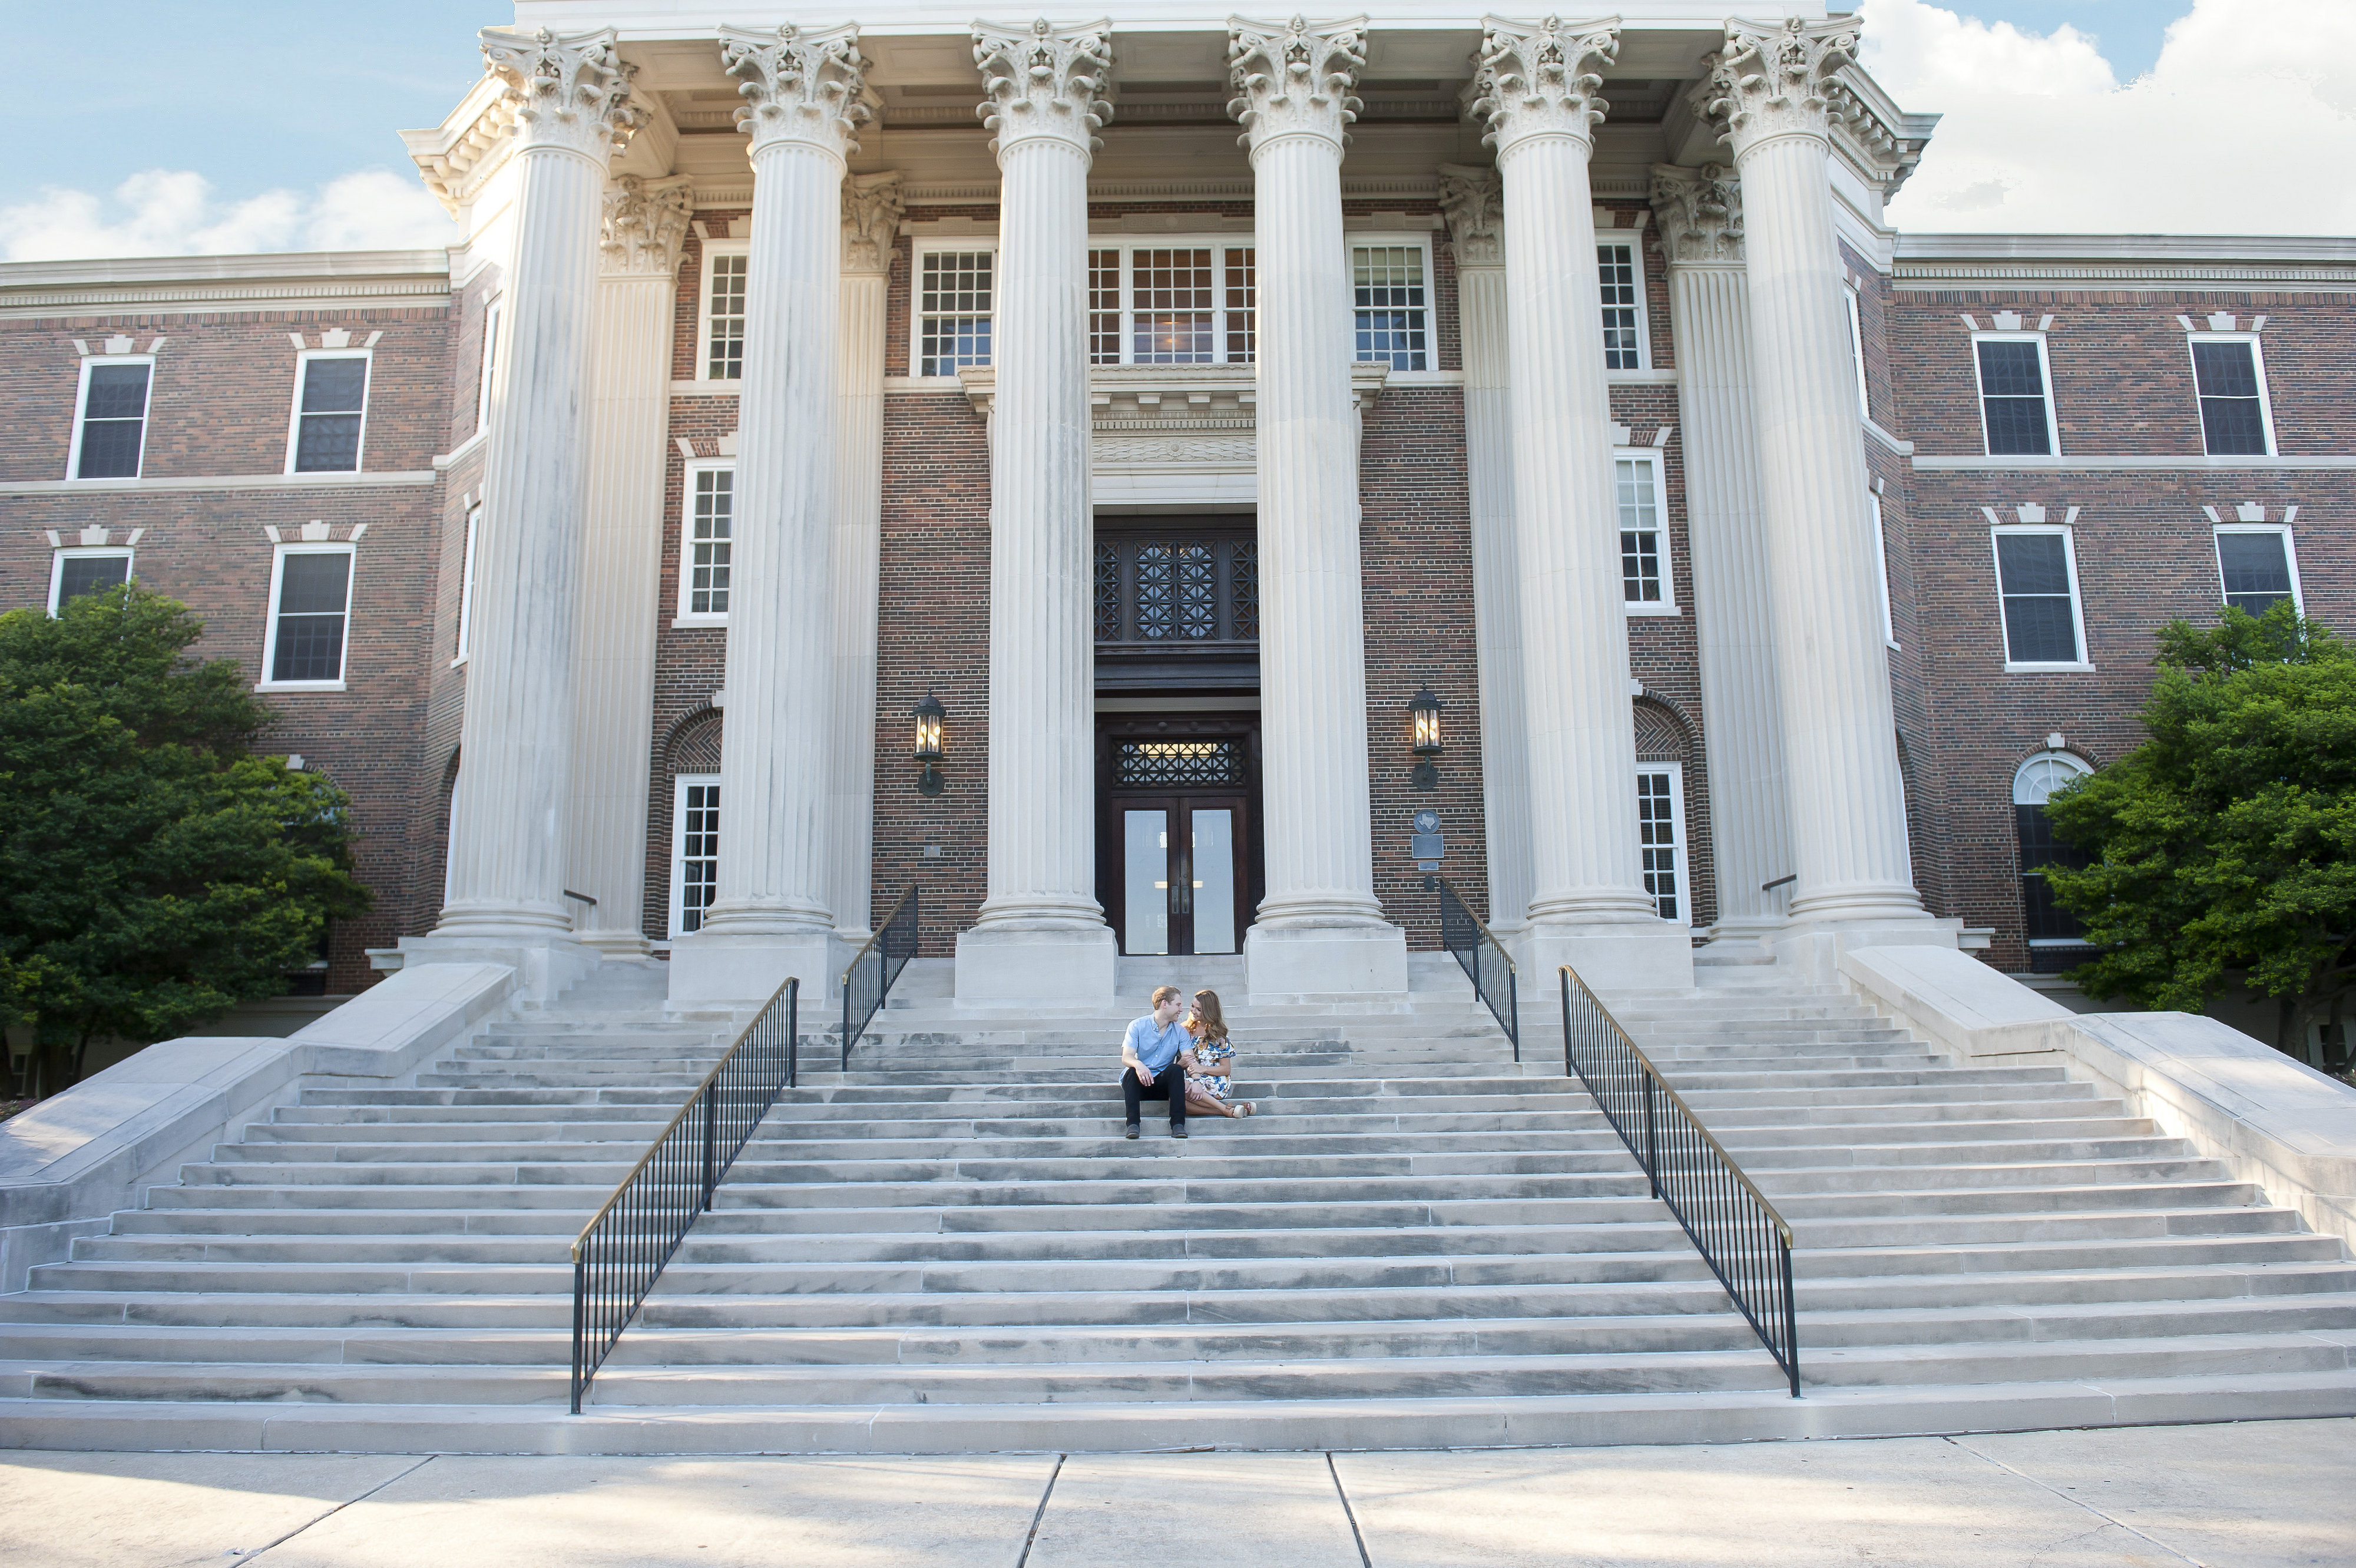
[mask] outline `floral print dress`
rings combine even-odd
[[[1232,1044],[1223,1038],[1217,1042],[1199,1041],[1193,1047],[1194,1055],[1203,1069],[1193,1080],[1215,1098],[1224,1101],[1230,1097],[1232,1081],[1228,1069],[1235,1053]]]

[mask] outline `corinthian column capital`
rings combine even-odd
[[[1440,208],[1447,223],[1459,266],[1498,266],[1504,263],[1504,225],[1502,179],[1495,168],[1441,164],[1438,168]]]
[[[1231,17],[1228,59],[1234,97],[1227,112],[1247,128],[1239,142],[1255,152],[1270,140],[1288,135],[1310,135],[1329,139],[1338,152],[1361,104],[1354,93],[1358,72],[1363,66],[1366,17],[1363,16],[1313,24],[1298,16],[1282,25]]]
[[[1484,143],[1496,146],[1501,156],[1521,141],[1538,135],[1562,135],[1591,144],[1593,125],[1602,120],[1610,105],[1601,97],[1601,70],[1614,62],[1620,45],[1620,19],[1616,16],[1570,25],[1550,16],[1532,26],[1492,16],[1483,19],[1484,37],[1478,59],[1472,116],[1486,124]]]
[[[1743,222],[1740,183],[1731,169],[1715,163],[1697,168],[1655,165],[1651,171],[1651,200],[1665,255],[1671,263],[1734,263],[1743,260]]]
[[[842,185],[843,271],[847,274],[881,274],[887,271],[905,205],[897,169],[849,177]]]
[[[616,35],[612,29],[560,36],[544,27],[530,36],[501,28],[484,28],[478,35],[489,72],[504,81],[522,147],[552,147],[576,151],[602,164],[628,141],[646,115],[632,101],[634,68],[620,61],[615,51]]]
[[[1062,141],[1090,156],[1102,144],[1096,134],[1112,114],[1105,96],[1111,62],[1108,20],[1057,27],[1042,17],[1020,30],[977,20],[971,32],[975,62],[984,77],[984,98],[977,112],[993,134],[992,150],[1000,153],[1018,142],[1039,138]]]
[[[1708,112],[1740,160],[1751,145],[1780,134],[1827,137],[1830,78],[1855,59],[1860,34],[1853,17],[1810,22],[1795,17],[1775,24],[1728,20],[1725,47],[1709,63]]]
[[[605,193],[601,238],[602,271],[607,275],[669,276],[676,273],[680,250],[693,208],[691,180],[685,175],[654,181],[624,175],[608,186]]]
[[[780,143],[801,143],[841,158],[858,150],[856,128],[872,117],[864,72],[870,62],[858,50],[856,23],[828,29],[804,30],[787,24],[771,32],[726,27],[719,28],[723,71],[738,79],[745,103],[736,111],[737,125],[750,134],[753,154]]]

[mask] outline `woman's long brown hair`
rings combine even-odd
[[[1193,999],[1201,1019],[1201,1039],[1220,1044],[1227,1039],[1228,1032],[1218,996],[1214,991],[1206,989],[1195,993]]]

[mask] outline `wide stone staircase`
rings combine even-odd
[[[1123,1007],[1098,1018],[979,1018],[950,1004],[944,961],[918,961],[840,1073],[831,1039],[807,1048],[805,1075],[757,1133],[573,1417],[565,1413],[570,1238],[719,1054],[724,1032],[662,1021],[656,966],[614,965],[551,1011],[516,1017],[400,1088],[310,1090],[0,1304],[0,1443],[15,1445],[610,1452],[1089,1450],[1205,1445],[1363,1447],[1698,1441],[2356,1412],[2356,1270],[2340,1244],[2051,1066],[1957,1067],[1835,989],[1797,987],[1769,966],[1707,963],[1698,994],[1621,1003],[1615,1012],[1796,1228],[1803,1400],[1791,1400],[1777,1369],[1562,1062],[1548,987],[1526,985],[1523,1062],[1445,957],[1418,955],[1409,1002],[1383,1012],[1231,1007],[1253,1119],[1193,1118],[1181,1144],[1151,1101],[1141,1141],[1120,1138],[1116,1033],[1161,979],[1243,995],[1237,960],[1123,961]]]

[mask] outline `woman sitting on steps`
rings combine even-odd
[[[1188,1106],[1233,1119],[1253,1114],[1256,1108],[1250,1101],[1230,1102],[1234,1050],[1217,994],[1207,989],[1196,992],[1185,1027],[1194,1042],[1190,1054],[1192,1063],[1200,1065],[1200,1072],[1189,1071],[1187,1101]]]

